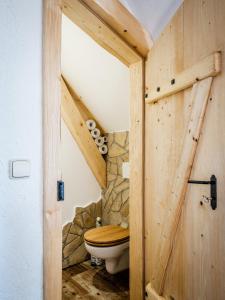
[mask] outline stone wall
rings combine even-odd
[[[97,216],[102,218],[103,225],[112,224],[120,225],[123,222],[129,223],[129,179],[124,179],[122,176],[122,163],[129,161],[129,132],[116,132],[108,135],[108,146],[109,150],[106,157],[107,167],[107,188],[102,191],[102,198],[99,202],[91,204],[84,208],[76,208],[74,220],[63,227],[63,268],[85,261],[89,257],[84,245],[84,233],[89,229],[95,227]]]
[[[122,222],[129,222],[129,179],[124,179],[122,176],[122,162],[129,162],[129,132],[116,132],[108,135],[108,145],[109,151],[106,159],[107,163],[107,188],[102,193],[102,215],[103,225],[110,224],[114,224],[118,225]]]
[[[99,202],[91,204],[84,208],[79,208],[81,207],[76,208],[75,216],[72,222],[65,225],[63,229],[63,268],[82,262],[87,259],[88,255],[84,245],[84,233],[91,228],[95,227],[96,223],[96,218],[101,217],[102,213],[102,203],[101,199]]]

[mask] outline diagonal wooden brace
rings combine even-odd
[[[193,164],[202,126],[209,96],[212,80],[212,76],[193,85],[191,97],[192,109],[184,140],[183,147],[178,167],[174,179],[171,192],[169,198],[169,208],[164,219],[166,220],[162,229],[161,242],[157,251],[158,255],[157,259],[158,263],[157,267],[153,270],[152,281],[146,286],[147,298],[149,300],[160,300],[167,299],[162,297],[169,264],[172,252],[174,247],[176,234],[178,229],[181,217],[182,209],[184,202],[188,184],[188,180],[190,176],[192,167]]]
[[[150,282],[148,285],[147,283],[146,290],[146,299],[151,300],[166,300],[166,298],[163,298],[165,297],[159,295],[152,286]]]
[[[74,100],[67,87],[65,81],[61,78],[62,101],[61,102],[61,115],[64,121],[72,135],[76,141],[90,168],[99,184],[101,188],[106,188],[106,163],[99,151],[85,123],[82,113],[81,113],[77,104]]]
[[[159,100],[169,96],[175,94],[188,88],[193,86],[195,83],[207,78],[217,76],[221,71],[221,53],[217,51],[198,62],[194,65],[185,70],[180,73],[173,76],[170,81],[163,82],[159,82],[157,87],[153,87],[150,92],[147,99],[145,100],[148,104],[157,102]]]

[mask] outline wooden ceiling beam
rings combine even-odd
[[[63,79],[61,81],[62,96],[61,109],[61,115],[72,135],[76,141],[88,164],[100,186],[103,188],[106,188],[106,163],[99,151],[92,137],[80,112]]]
[[[106,134],[106,131],[95,116],[94,115],[88,108],[82,100],[82,99],[76,92],[69,84],[62,75],[62,79],[65,83],[71,95],[85,122],[88,120],[94,120],[96,123],[96,127],[100,130],[102,135]]]
[[[113,30],[102,20],[84,3],[78,0],[63,0],[62,7],[63,13],[73,22],[77,25],[85,32],[91,37],[101,46],[117,58],[126,65],[129,66],[141,60],[142,56],[134,49],[133,49]]]
[[[134,16],[134,15],[127,10],[122,4],[119,0],[81,0],[90,8],[107,24],[116,32],[133,48],[140,54],[144,57],[146,57],[149,51],[153,44],[152,40],[149,33],[145,29]]]

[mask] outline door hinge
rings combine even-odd
[[[60,180],[61,181],[57,181],[57,201],[64,201],[64,182]]]

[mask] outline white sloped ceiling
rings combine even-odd
[[[63,16],[62,29],[62,72],[68,82],[82,99],[87,106],[97,118],[105,129],[109,132],[116,131],[129,130],[129,71],[127,67],[101,47],[79,28],[70,21],[67,17]],[[120,0],[126,7],[139,21],[149,32],[154,41],[157,38],[182,2],[182,0]]]
[[[85,104],[94,115],[107,132],[129,130],[129,69],[117,59],[100,46],[70,20],[65,16],[63,16],[62,23],[62,56],[61,60],[63,76],[82,99]]]
[[[148,31],[153,40],[153,41],[157,39],[174,14],[181,4],[182,4],[183,0],[119,0],[139,21]]]

